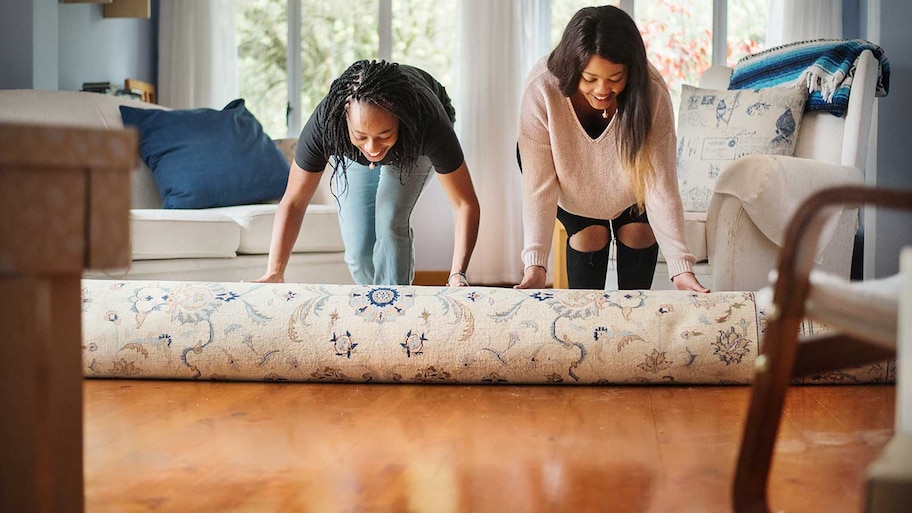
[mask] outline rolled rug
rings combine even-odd
[[[751,292],[614,291],[538,290],[486,287],[451,288],[441,287],[83,280],[83,360],[85,377],[264,381],[390,383],[582,384],[745,384],[751,381],[753,361],[758,353],[764,319]],[[823,382],[879,382],[892,379],[893,369],[873,366],[817,379]],[[804,330],[816,329],[806,321]]]

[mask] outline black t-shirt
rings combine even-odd
[[[427,110],[434,113],[433,119],[427,120],[422,134],[420,154],[429,158],[438,173],[445,174],[455,171],[464,161],[464,155],[453,127],[455,112],[444,87],[429,74],[417,68],[399,64],[399,68],[416,90],[421,101],[427,101]],[[296,164],[306,171],[315,172],[323,171],[330,157],[323,143],[323,132],[325,125],[326,97],[317,106],[300,134],[295,155]],[[395,164],[395,146],[381,163],[383,165]],[[359,151],[357,161],[363,165],[369,165],[369,161]]]

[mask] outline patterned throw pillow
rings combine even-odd
[[[684,85],[678,118],[677,169],[679,186],[685,211],[703,212],[707,210],[717,177],[731,162],[744,155],[754,154],[793,155],[798,132],[806,101],[806,91],[790,88],[772,88],[753,90],[710,90]]]

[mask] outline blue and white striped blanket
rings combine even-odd
[[[772,87],[807,87],[809,96],[805,111],[825,111],[840,117],[845,114],[857,59],[864,50],[871,50],[879,64],[876,96],[886,96],[889,91],[890,66],[882,48],[865,40],[842,40],[823,39],[788,44],[744,57],[736,65],[730,80],[729,89],[756,89]]]

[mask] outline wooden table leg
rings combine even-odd
[[[82,378],[81,277],[85,269],[119,268],[130,264],[129,220],[130,172],[138,161],[136,130],[109,130],[0,123],[0,328],[0,513],[79,513],[84,511]]]
[[[26,276],[8,276],[0,278],[0,325],[4,326],[3,339],[0,343],[0,409],[3,413],[0,430],[3,442],[0,448],[0,510],[4,512],[82,512],[84,505],[82,467],[82,442],[81,335],[79,275],[49,279]]]

